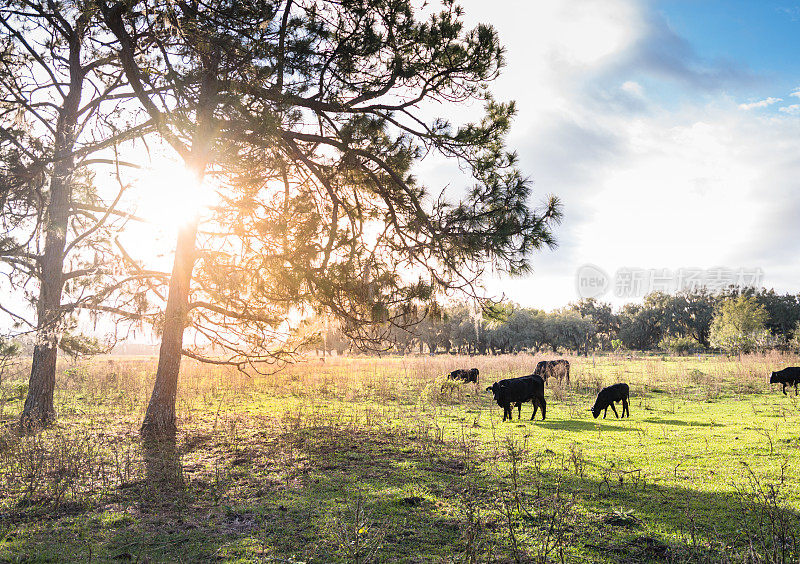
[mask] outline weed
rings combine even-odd
[[[346,508],[337,511],[329,521],[328,528],[334,540],[336,553],[347,561],[356,564],[375,562],[385,536],[380,526],[372,520],[364,505],[364,497],[358,493],[347,502]]]

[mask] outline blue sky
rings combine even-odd
[[[674,273],[686,268],[760,271],[762,284],[780,291],[800,292],[800,263],[797,251],[800,238],[800,94],[791,96],[800,86],[800,4],[773,2],[602,0],[555,0],[547,2],[465,0],[467,22],[490,22],[496,27],[507,50],[507,67],[492,89],[499,99],[516,99],[520,111],[509,139],[540,197],[553,192],[563,200],[566,220],[558,230],[560,249],[534,256],[534,275],[521,279],[494,278],[488,285],[491,291],[525,305],[553,309],[577,298],[576,274],[584,264],[595,265],[612,276],[622,269],[667,270]],[[438,163],[420,171],[431,185],[454,183],[455,169]],[[633,299],[609,293],[600,297],[618,305]]]
[[[800,4],[763,1],[673,0],[652,3],[651,9],[663,16],[677,35],[684,38],[698,53],[709,59],[727,59],[735,64],[748,67],[772,82],[762,83],[765,93],[771,84],[778,87],[792,87],[800,69],[800,60],[796,55],[800,46],[800,35],[797,30],[800,23]]]
[[[744,80],[740,83],[730,83],[726,85],[729,91],[739,91],[754,100],[778,96],[797,87],[800,73],[800,59],[796,55],[800,47],[800,4],[760,1],[672,0],[651,3],[648,7],[658,17],[662,17],[668,26],[703,60],[713,64],[727,65],[740,71]]]

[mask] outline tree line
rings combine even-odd
[[[587,297],[552,312],[506,304],[480,308],[460,303],[435,311],[423,321],[411,327],[387,327],[382,349],[402,354],[413,353],[501,354],[528,351],[533,353],[567,351],[584,355],[597,351],[646,351],[659,350],[679,354],[713,351],[740,353],[773,348],[782,349],[796,348],[800,342],[800,295],[764,289],[731,287],[723,291],[713,292],[700,288],[675,293],[651,292],[639,303],[626,304],[615,312],[610,304]],[[337,325],[326,328],[313,348],[342,353],[358,348]]]

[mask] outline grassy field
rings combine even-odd
[[[530,373],[540,357],[521,355],[500,357],[315,358],[272,376],[250,377],[185,361],[178,404],[180,434],[175,444],[141,445],[137,436],[155,367],[154,359],[99,359],[60,368],[57,398],[58,426],[34,436],[0,435],[0,561],[80,561],[453,562],[797,562],[800,554],[795,533],[800,523],[800,415],[798,399],[766,384],[770,370],[800,363],[794,356],[711,357],[573,358],[570,386],[547,385],[547,421],[530,421],[531,405],[523,406],[522,420],[502,423],[502,412],[484,389],[497,379]],[[601,386],[621,381],[631,385],[631,419],[593,419],[588,409]],[[14,421],[22,407],[26,382],[22,376],[0,385],[0,418]],[[448,385],[442,376],[454,368],[474,366],[481,370],[480,384]]]

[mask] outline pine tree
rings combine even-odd
[[[27,298],[35,310],[35,320],[29,320],[26,308],[5,302],[0,307],[23,330],[35,330],[36,336],[28,393],[21,419],[24,426],[35,427],[50,424],[55,416],[53,400],[58,349],[89,351],[95,343],[68,332],[76,310],[95,307],[121,287],[112,281],[114,256],[110,233],[128,218],[116,208],[127,187],[121,184],[115,196],[103,197],[94,186],[92,166],[103,163],[121,166],[113,156],[113,147],[147,131],[148,122],[139,123],[119,106],[126,99],[124,78],[113,54],[98,35],[97,13],[90,3],[74,0],[42,2],[10,0],[0,7],[0,261],[11,267],[9,279],[16,293]]]
[[[519,274],[527,271],[530,252],[555,243],[551,226],[560,219],[560,203],[552,197],[539,209],[530,208],[530,184],[518,169],[516,155],[506,149],[504,139],[515,111],[514,104],[494,101],[487,86],[503,65],[503,51],[495,31],[487,24],[465,30],[460,6],[449,0],[423,20],[408,0],[285,1],[146,1],[101,4],[104,20],[117,40],[127,78],[165,141],[178,153],[199,182],[213,176],[223,201],[198,231],[198,220],[184,226],[179,234],[162,329],[163,335],[155,386],[141,432],[148,437],[175,433],[175,403],[181,355],[243,367],[290,361],[304,334],[301,320],[315,312],[337,316],[343,331],[360,343],[383,338],[382,328],[413,323],[440,294],[458,289],[477,296],[480,277],[488,267]],[[428,187],[412,175],[412,167],[430,152],[456,160],[473,180],[461,199]],[[426,119],[431,109],[470,103],[483,104],[482,118],[458,126],[441,117]],[[211,343],[228,354],[214,357],[206,352]],[[187,327],[197,346],[183,345]]]

